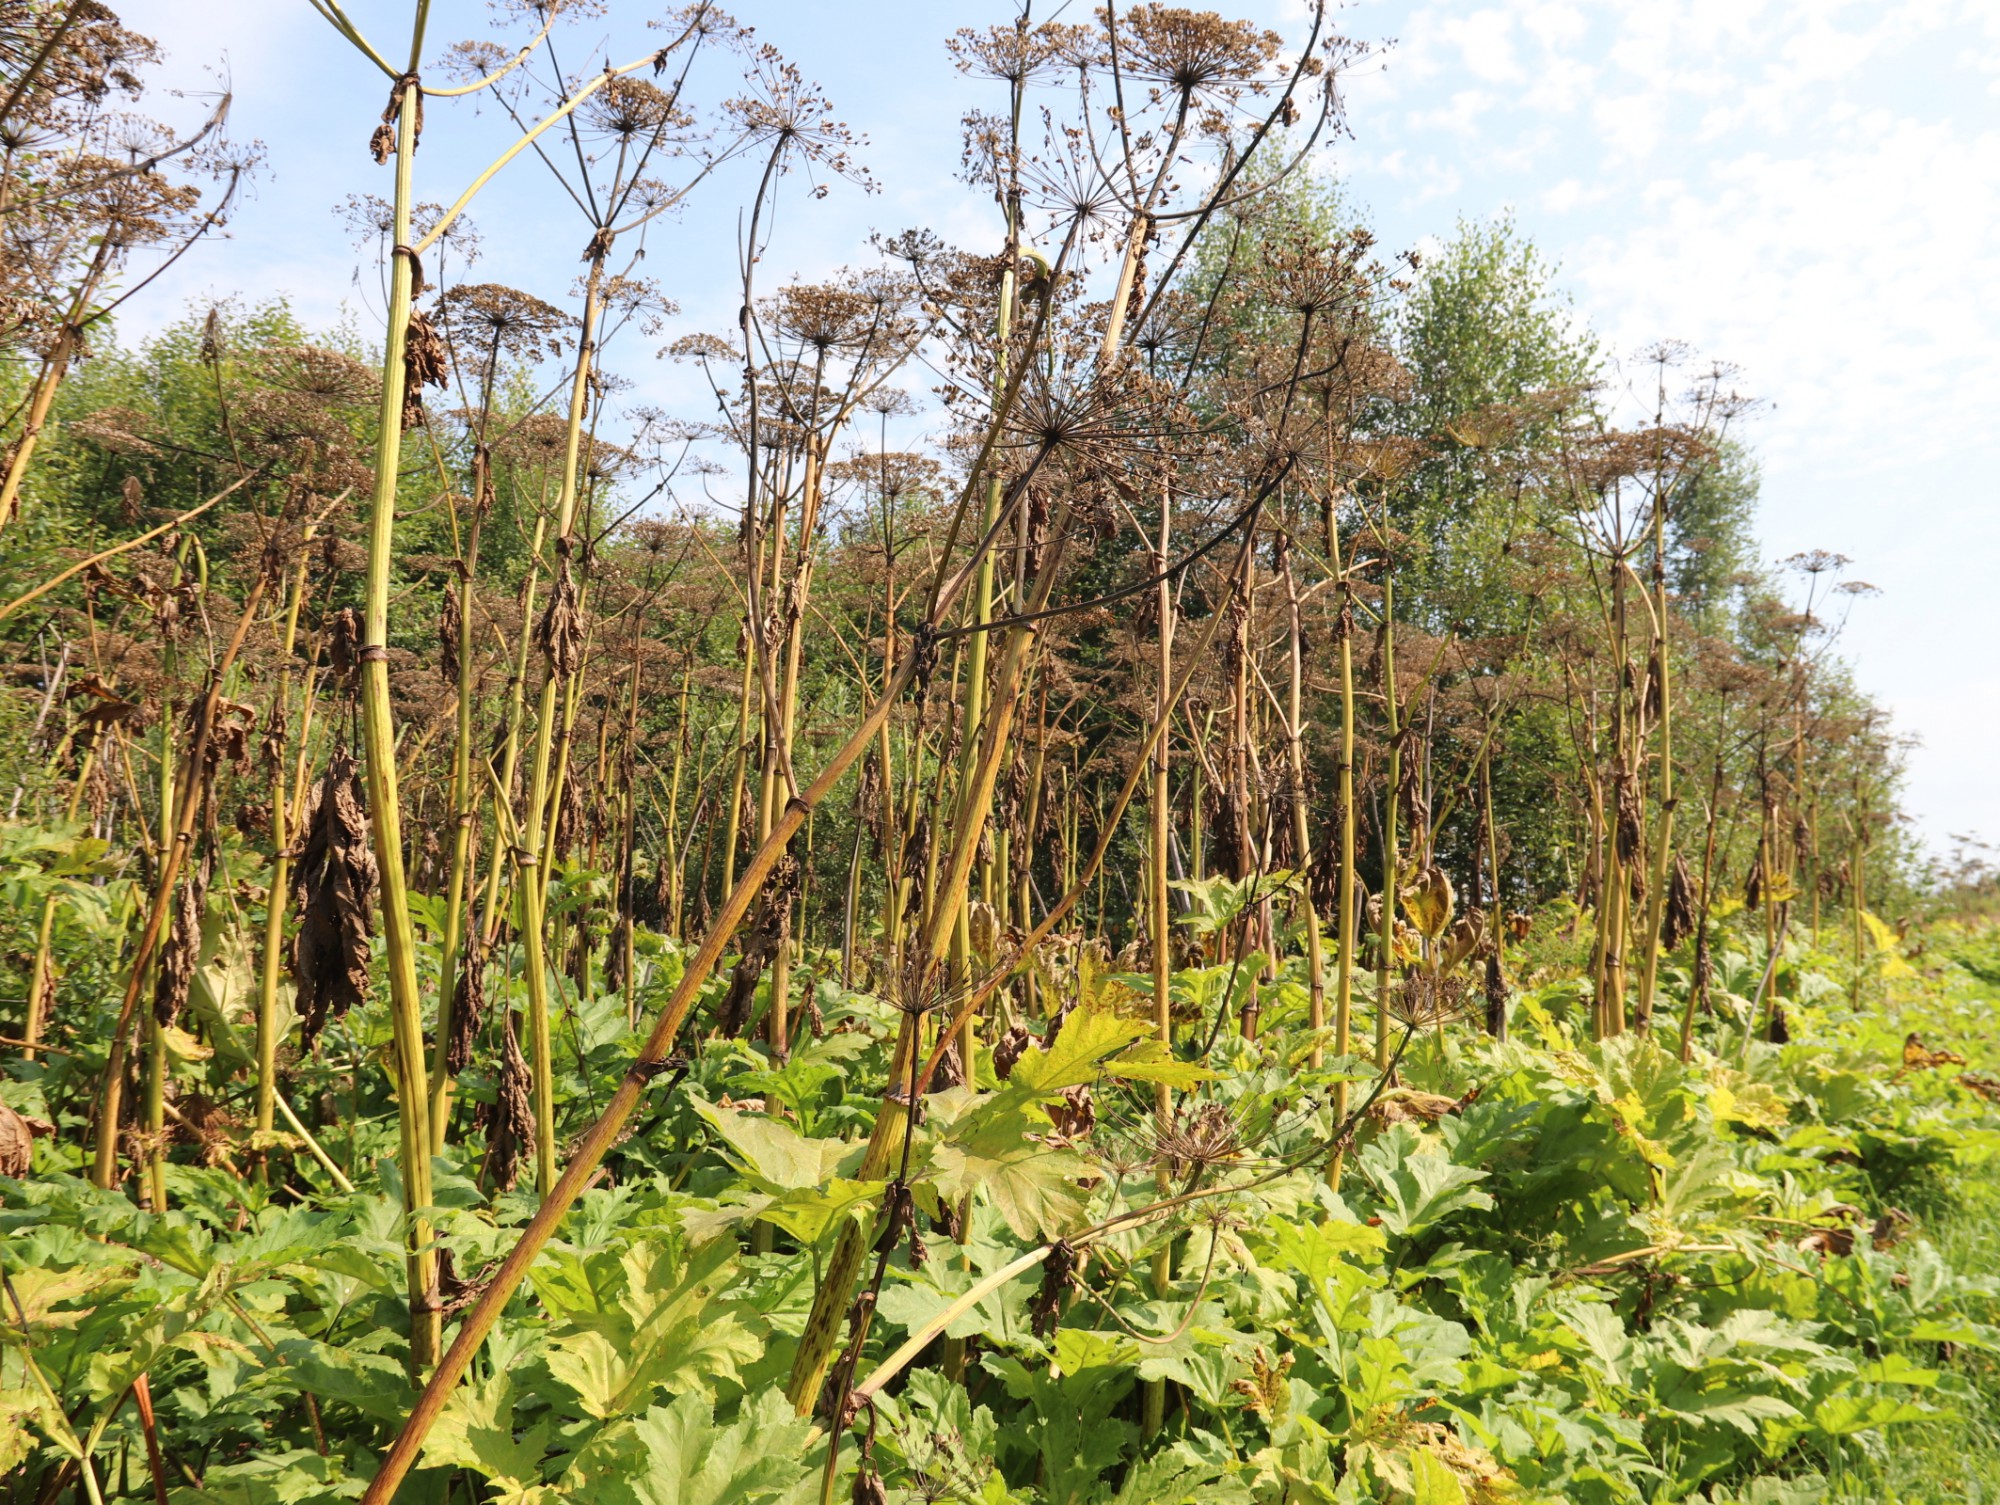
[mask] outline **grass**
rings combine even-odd
[[[1942,1358],[1941,1417],[1893,1429],[1885,1446],[1870,1455],[1851,1449],[1842,1457],[1827,1459],[1828,1499],[1874,1505],[1983,1505],[2000,1501],[2000,1355],[1963,1349]],[[1992,1284],[1992,1306],[1985,1320],[2000,1323],[2000,1159],[1960,1167],[1954,1182],[1933,1185],[1911,1200],[1924,1232],[1954,1270]],[[1992,1070],[2000,1022],[2000,942],[1988,928],[1949,948],[1948,1018],[1931,1009],[1898,1021],[1924,1031],[1932,1043],[1953,1043],[1980,1069]]]
[[[1948,1380],[1963,1386],[1963,1393],[1945,1401],[1950,1413],[1936,1421],[1906,1425],[1893,1431],[1878,1456],[1853,1451],[1829,1462],[1829,1499],[1873,1505],[1979,1505],[2000,1500],[2000,1357],[1960,1350],[1945,1367]],[[2000,1292],[2000,1166],[1988,1163],[1967,1174],[1950,1206],[1926,1223],[1926,1234],[1956,1271],[1991,1280]]]

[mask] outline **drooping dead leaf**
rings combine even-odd
[[[46,1121],[25,1116],[0,1101],[0,1176],[19,1177],[29,1174],[32,1163],[32,1144],[35,1137],[51,1137],[55,1127]]]
[[[1491,933],[1484,913],[1476,906],[1469,909],[1448,932],[1440,962],[1440,970],[1449,971],[1466,962],[1485,955],[1491,950]]]
[[[583,625],[579,594],[566,555],[560,558],[555,581],[546,608],[535,629],[535,642],[546,658],[550,674],[559,681],[571,678],[581,667],[584,643]]]
[[[448,351],[425,310],[413,308],[410,312],[404,352],[405,380],[401,418],[402,427],[407,429],[421,422],[424,416],[422,390],[425,385],[446,386],[448,379]]]
[[[1907,1035],[1903,1046],[1902,1061],[1905,1069],[1930,1069],[1949,1064],[1966,1065],[1966,1057],[1946,1049],[1930,1050],[1918,1032],[1912,1032]]]
[[[339,749],[308,796],[293,881],[293,897],[302,915],[292,951],[292,969],[297,982],[303,1044],[309,1049],[330,1017],[339,1017],[365,996],[369,979],[372,900],[379,875],[371,845],[365,793],[358,764],[347,750]]]
[[[1959,1084],[1990,1102],[2000,1103],[2000,1077],[1974,1072],[1966,1072],[1959,1075],[1958,1080]]]
[[[1676,853],[1671,870],[1662,927],[1661,946],[1670,952],[1694,932],[1697,921],[1697,907],[1694,881],[1684,859]]]
[[[471,1061],[472,1048],[486,1011],[483,957],[473,938],[468,936],[458,971],[451,1008],[450,1031],[446,1056],[446,1069],[452,1076],[462,1072]]]
[[[1368,1109],[1368,1117],[1379,1125],[1402,1123],[1431,1124],[1463,1107],[1460,1099],[1415,1089],[1398,1087],[1385,1090]]]
[[[1056,1137],[1072,1141],[1088,1136],[1096,1123],[1096,1111],[1090,1087],[1086,1084],[1065,1087],[1059,1100],[1047,1106]]]
[[[1875,1221],[1870,1230],[1871,1239],[1876,1250],[1885,1250],[1900,1242],[1915,1225],[1915,1220],[1911,1215],[1898,1208],[1891,1207],[1886,1209]]]
[[[536,1137],[531,1091],[531,1074],[519,1045],[511,1010],[503,1011],[502,1056],[494,1104],[481,1112],[488,1143],[487,1171],[496,1190],[511,1191],[519,1179],[521,1166]]]
[[[457,591],[448,589],[443,595],[438,625],[439,663],[440,678],[448,686],[456,686],[460,672],[459,640],[461,632],[462,616]]]
[[[186,1003],[193,976],[199,963],[202,944],[202,923],[214,865],[213,841],[204,843],[203,855],[175,894],[173,918],[168,943],[161,952],[154,999],[154,1016],[163,1027],[176,1024]]]

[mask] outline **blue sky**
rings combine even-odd
[[[1389,248],[1423,245],[1467,219],[1509,212],[1560,269],[1560,286],[1614,354],[1669,336],[1734,365],[1765,406],[1746,431],[1763,459],[1762,539],[1767,562],[1813,547],[1839,551],[1883,594],[1858,605],[1840,642],[1861,680],[1913,738],[1909,806],[1933,847],[1967,830],[2000,840],[2000,656],[1992,647],[2000,570],[2000,5],[1988,0],[1464,0],[1358,0],[1337,15],[1344,32],[1381,45],[1346,83],[1350,134],[1324,156]],[[200,249],[125,320],[131,334],[175,316],[188,300],[285,294],[309,321],[373,317],[375,270],[363,271],[333,208],[351,193],[388,191],[364,146],[386,95],[382,80],[299,0],[126,0],[120,11],[168,49],[170,83],[199,91],[225,72],[236,91],[235,133],[264,141],[270,165],[224,245]],[[835,185],[823,201],[788,195],[768,273],[814,275],[867,258],[866,234],[924,223],[969,246],[992,241],[991,212],[955,182],[958,118],[980,88],[954,74],[941,43],[952,28],[1008,20],[1008,0],[737,0],[734,13],[816,78],[860,133],[879,195]],[[537,164],[521,159],[474,210],[487,249],[476,275],[555,297],[571,283],[584,238]],[[681,329],[728,327],[738,183],[725,179],[653,242],[647,268],[684,306]],[[419,164],[422,194],[449,200],[501,140],[497,119],[434,101]],[[647,49],[646,7],[610,0],[610,17],[580,32],[622,62]],[[349,11],[385,52],[406,50],[408,0],[355,0]],[[434,0],[430,56],[461,36],[492,35],[483,3]],[[677,371],[632,348],[614,363],[656,401],[694,398]],[[1226,9],[1298,33],[1300,0],[1252,0]]]

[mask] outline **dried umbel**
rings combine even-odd
[[[945,42],[958,69],[967,73],[1018,84],[1096,58],[1099,49],[1085,27],[1048,22],[1029,27],[1025,16],[1011,25],[996,25],[982,29],[962,28]]]
[[[626,147],[656,143],[671,130],[685,128],[693,119],[675,105],[673,96],[659,87],[636,77],[622,76],[607,81],[586,103],[583,112],[590,133]]]
[[[1416,1029],[1439,1027],[1467,1015],[1474,1005],[1475,996],[1464,977],[1439,975],[1419,972],[1408,975],[1393,992],[1390,1012],[1399,1022]]]
[[[375,402],[379,392],[380,372],[350,355],[319,346],[302,344],[270,347],[258,353],[256,365],[262,378],[276,388],[334,409],[359,409]]]
[[[1130,77],[1163,85],[1185,98],[1200,94],[1231,96],[1244,87],[1259,93],[1266,81],[1261,75],[1279,55],[1284,39],[1276,32],[1260,30],[1247,21],[1229,21],[1212,11],[1198,11],[1152,3],[1134,6],[1121,17],[1122,63]]]
[[[861,290],[833,285],[806,284],[786,286],[779,291],[766,310],[766,318],[780,334],[823,357],[836,350],[864,345],[881,330],[884,307]]]
[[[461,362],[489,375],[502,359],[530,362],[559,356],[565,347],[564,335],[572,322],[567,315],[544,301],[505,285],[481,283],[456,285],[439,297],[439,316]]]
[[[1212,1102],[1195,1105],[1177,1105],[1170,1118],[1154,1127],[1153,1161],[1176,1179],[1191,1178],[1238,1159],[1245,1149],[1240,1125],[1225,1104]]]
[[[292,971],[297,983],[303,1045],[310,1049],[329,1018],[340,1016],[364,998],[368,985],[372,929],[371,906],[378,879],[360,767],[350,752],[340,748],[310,792],[302,821],[303,841],[294,851],[293,898],[302,918],[292,948]]]
[[[1364,271],[1365,258],[1373,243],[1367,231],[1357,231],[1330,242],[1299,236],[1265,250],[1265,272],[1279,300],[1296,313],[1314,315],[1355,308],[1374,291]]]

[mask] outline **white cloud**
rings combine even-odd
[[[1516,83],[1526,77],[1514,51],[1514,18],[1502,10],[1487,8],[1443,25],[1442,36],[1459,50],[1463,68],[1473,76],[1491,83]]]

